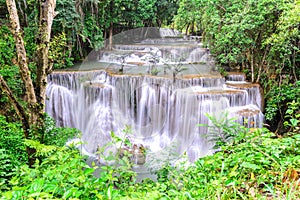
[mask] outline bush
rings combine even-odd
[[[9,187],[9,181],[13,176],[17,174],[20,166],[26,165],[27,161],[27,156],[26,145],[29,146],[39,142],[35,141],[24,141],[24,136],[22,128],[20,123],[16,122],[7,122],[6,117],[0,115],[0,190],[2,190]],[[54,121],[50,117],[46,117],[46,127],[44,139],[45,146],[48,145],[64,146],[67,141],[75,136],[78,136],[79,132],[78,130],[69,128],[61,128],[55,127]],[[44,155],[36,155],[40,158],[45,157]]]
[[[12,176],[16,174],[16,171],[19,166],[27,162],[27,155],[25,147],[23,143],[23,134],[21,126],[19,123],[11,123],[7,122],[5,117],[0,115],[0,192],[4,187],[5,189],[9,180]]]
[[[188,168],[168,167],[164,168],[162,172],[164,179],[158,179],[158,182],[149,181],[138,184],[134,190],[127,191],[126,198],[137,199],[235,199],[263,199],[267,198],[282,199],[298,199],[300,196],[299,188],[300,166],[300,136],[299,134],[284,138],[275,138],[274,134],[265,129],[254,129],[241,137],[236,138],[226,145],[222,146],[222,150],[212,155],[201,158]]]
[[[47,145],[53,145],[61,147],[65,145],[67,141],[75,137],[79,137],[80,135],[80,131],[74,128],[62,127],[58,127],[55,125],[55,121],[49,116],[47,115],[45,119],[45,124],[44,137],[42,142]]]
[[[66,149],[64,146],[63,148],[57,148],[46,158],[41,163],[37,162],[33,168],[30,168],[26,165],[23,166],[20,171],[11,181],[12,187],[10,191],[6,192],[3,197],[5,199],[22,199],[23,197],[37,199],[37,198],[48,199],[58,198],[67,199],[71,197],[83,199],[87,199],[87,197],[94,198],[95,199],[98,192],[98,188],[103,188],[99,182],[92,176],[94,169],[89,167],[83,160],[78,151]]]
[[[271,130],[275,131],[277,127],[277,131],[285,132],[287,130],[280,126],[282,125],[284,121],[285,115],[288,115],[287,111],[292,109],[292,102],[295,101],[295,103],[300,102],[300,81],[298,81],[294,83],[283,83],[282,85],[278,86],[275,85],[266,96],[266,105],[265,116],[268,123],[270,123],[271,127],[274,127],[274,130],[273,129]],[[295,115],[300,112],[299,107],[293,110],[294,115]],[[275,127],[276,125],[280,125],[276,127]]]
[[[3,199],[68,199],[72,198],[77,199],[261,199],[265,198],[284,199],[298,199],[300,195],[299,188],[300,184],[300,134],[294,134],[288,137],[277,138],[274,134],[266,129],[240,129],[235,125],[231,127],[232,123],[227,127],[222,122],[219,127],[228,134],[232,132],[236,135],[230,135],[230,140],[225,140],[218,143],[219,151],[212,155],[204,157],[187,167],[185,163],[174,166],[166,165],[157,172],[157,181],[146,179],[139,183],[135,183],[135,173],[130,170],[131,165],[129,161],[130,155],[121,158],[119,154],[109,154],[106,158],[100,148],[100,157],[110,162],[110,166],[104,163],[96,165],[93,161],[89,167],[85,159],[80,155],[79,151],[72,148],[41,144],[36,141],[25,140],[27,145],[37,150],[37,155],[45,157],[42,161],[37,160],[33,169],[24,164],[16,173],[12,170],[0,174],[2,185]],[[2,156],[0,170],[12,167],[11,162],[5,150],[0,150]],[[124,144],[128,142],[112,134],[112,140],[108,145]],[[14,176],[4,188],[3,178],[7,180],[6,176]],[[53,131],[58,128],[47,125],[48,129]],[[2,127],[14,125],[2,122]],[[46,122],[51,124],[54,122]]]

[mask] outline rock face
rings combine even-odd
[[[119,150],[120,154],[120,158],[125,157],[123,156],[128,156],[132,163],[137,165],[141,165],[145,164],[146,160],[146,151],[145,147],[141,144],[133,144],[132,147],[126,146],[121,147]]]
[[[178,156],[186,151],[191,161],[212,152],[213,143],[209,141],[209,132],[207,127],[201,127],[196,124],[212,124],[204,114],[208,113],[218,119],[223,113],[228,112],[228,117],[236,117],[238,122],[249,127],[260,127],[263,121],[263,116],[261,112],[261,97],[259,89],[259,85],[246,82],[243,74],[232,74],[227,77],[227,81],[218,73],[212,70],[213,67],[209,65],[211,59],[208,53],[201,54],[202,50],[196,43],[179,39],[168,40],[168,44],[162,39],[163,45],[159,43],[159,39],[153,39],[138,44],[128,45],[115,45],[115,50],[110,52],[105,51],[99,54],[107,58],[100,57],[97,62],[84,64],[78,71],[67,71],[55,72],[48,76],[48,82],[46,112],[56,120],[57,125],[75,127],[82,131],[82,140],[86,142],[85,147],[90,153],[96,152],[99,144],[103,145],[111,140],[110,133],[112,131],[121,138],[125,137],[122,131],[125,126],[130,126],[132,131],[130,138],[133,144],[139,144],[149,147],[148,151],[165,157]],[[149,73],[148,67],[154,63],[140,59],[145,55],[156,56],[155,66],[158,71],[155,75]],[[137,165],[148,161],[139,150],[132,152],[132,158]],[[116,59],[109,63],[110,58],[127,53],[129,48],[131,58],[121,62]],[[154,49],[161,52],[156,54],[150,53]],[[197,62],[198,59],[203,59],[206,64]],[[122,65],[122,74],[118,71]],[[174,69],[177,73],[174,79]]]

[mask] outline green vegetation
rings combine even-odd
[[[16,175],[17,170],[17,166],[23,165],[27,160],[27,156],[25,146],[22,141],[23,141],[23,135],[20,123],[8,123],[4,117],[0,115],[0,161],[0,188],[6,189],[10,187],[8,187],[8,181],[12,176]]]
[[[36,141],[30,140],[25,140],[24,135],[21,124],[17,122],[8,122],[6,118],[0,115],[0,156],[1,160],[0,175],[0,186],[1,190],[9,187],[10,185],[8,182],[11,178],[19,173],[19,167],[23,165],[27,166],[27,157],[26,146],[34,145],[35,144],[40,144]],[[56,127],[54,121],[50,117],[46,117],[46,129],[44,139],[44,143],[47,145],[54,145],[58,147],[63,147],[69,139],[79,135],[79,132],[75,129],[66,128],[62,128]],[[38,155],[37,158],[41,159],[46,155]],[[42,147],[41,143],[39,146]]]
[[[218,117],[218,119],[213,116],[214,115],[205,114],[206,116],[212,124],[211,125],[205,124],[199,124],[199,126],[209,127],[208,128],[208,132],[209,134],[207,135],[208,139],[209,142],[213,142],[214,144],[213,150],[214,149],[218,149],[223,146],[224,146],[234,138],[244,136],[243,134],[247,134],[249,130],[242,126],[238,123],[236,122],[236,118],[233,118],[229,119],[228,114],[226,111],[225,113],[221,113]]]
[[[289,81],[288,80],[284,80],[282,84],[280,86],[276,85],[274,85],[274,86],[267,96],[268,100],[266,104],[266,116],[265,114],[266,119],[274,123],[278,122],[277,121],[276,119],[280,119],[277,130],[284,130],[284,132],[288,131],[288,127],[286,125],[284,128],[284,123],[290,123],[284,121],[290,121],[292,118],[296,120],[299,120],[299,116],[300,90],[300,81],[298,81],[294,83],[289,83]],[[299,121],[295,122],[294,121],[294,125],[299,126]]]
[[[266,129],[247,129],[225,118],[220,121],[208,116],[214,125],[211,129],[212,133],[210,140],[216,142],[217,153],[204,157],[187,167],[185,163],[174,166],[166,165],[156,172],[157,181],[146,179],[139,183],[135,182],[137,174],[132,171],[131,154],[126,151],[121,157],[120,152],[104,155],[104,147],[99,149],[99,157],[113,165],[98,163],[86,164],[87,158],[81,155],[76,148],[63,146],[71,138],[80,137],[79,130],[56,127],[53,120],[48,117],[40,116],[44,121],[44,125],[38,134],[25,139],[24,132],[31,132],[24,128],[7,96],[1,91],[0,98],[0,199],[220,199],[300,199],[300,137],[299,133],[300,119],[299,44],[300,0],[247,0],[243,1],[231,0],[182,0],[178,1],[170,0],[107,0],[101,1],[57,0],[57,15],[53,22],[48,60],[53,63],[54,69],[66,68],[85,57],[91,49],[97,49],[105,45],[104,40],[122,31],[144,26],[175,27],[186,33],[203,33],[203,42],[215,56],[222,73],[226,73],[224,66],[231,70],[240,70],[246,72],[249,80],[260,83],[265,93],[265,114],[267,122],[274,133]],[[22,82],[17,60],[15,40],[9,29],[8,14],[5,1],[0,0],[0,76],[4,79],[21,106],[26,107],[26,89]],[[17,1],[20,20],[30,74],[35,88],[37,84],[37,49],[40,45],[38,37],[39,11],[40,1]],[[122,144],[133,145],[113,135],[110,145]],[[174,77],[185,68],[180,64],[172,70]],[[28,165],[28,156],[34,156],[35,162],[33,166]],[[154,69],[151,73],[159,73]]]
[[[130,191],[129,195],[134,199],[137,198],[145,199],[149,198],[154,199],[250,199],[254,198],[263,199],[269,197],[276,199],[296,199],[299,195],[299,145],[300,139],[299,135],[287,138],[273,139],[274,135],[266,130],[255,130],[242,137],[238,137],[230,143],[222,147],[222,150],[214,155],[205,157],[200,159],[191,166],[187,168],[166,166],[163,170],[165,175],[156,182],[144,183],[138,184],[134,191]]]
[[[191,1],[181,0],[179,4],[178,14],[174,18],[175,26],[188,33],[197,31],[203,33],[203,42],[210,50],[215,57],[218,65],[232,71],[239,70],[245,72],[249,81],[260,83],[265,94],[266,114],[267,123],[270,125],[272,130],[282,134],[285,131],[283,127],[284,117],[287,110],[287,105],[294,100],[299,102],[299,83],[298,83],[300,75],[299,64],[300,59],[299,54],[299,40],[300,32],[299,28],[300,20],[299,16],[300,8],[300,0],[263,0],[259,1],[251,0],[242,1],[230,0],[217,0],[213,1],[207,0],[195,0]],[[296,113],[300,112],[298,108]]]
[[[175,166],[166,165],[157,172],[157,181],[146,179],[139,183],[135,182],[136,175],[131,169],[130,154],[120,157],[118,153],[105,156],[100,151],[100,155],[107,161],[113,162],[113,165],[94,165],[88,166],[79,152],[71,147],[61,147],[52,145],[43,145],[31,142],[31,146],[36,144],[37,154],[44,157],[42,161],[37,160],[33,168],[29,168],[27,165],[13,166],[7,154],[2,154],[1,161],[5,167],[5,173],[1,174],[1,184],[2,199],[21,199],[25,197],[29,199],[66,199],[70,198],[81,199],[202,199],[262,199],[266,198],[281,199],[295,199],[300,197],[299,188],[300,168],[300,134],[293,134],[288,137],[278,138],[272,133],[266,129],[246,129],[242,127],[233,127],[226,130],[232,134],[238,128],[247,132],[236,133],[226,144],[222,145],[217,153],[200,159],[188,167],[182,163]],[[18,126],[5,122],[2,116],[1,128],[8,134],[13,131],[20,130]],[[131,145],[127,140],[123,141],[113,135],[113,141],[107,145],[118,144]],[[13,156],[20,155],[19,152],[11,152]],[[17,171],[9,170],[18,167]],[[12,145],[11,149],[16,147]],[[24,148],[19,151],[24,151]]]

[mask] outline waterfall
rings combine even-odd
[[[238,81],[245,82],[246,78],[244,73],[233,72],[229,72],[226,76],[226,80],[231,81],[236,81],[234,82]]]
[[[200,127],[196,124],[211,124],[205,114],[209,113],[217,118],[223,113],[228,112],[230,117],[236,117],[238,122],[242,124],[247,123],[247,127],[260,127],[263,121],[263,116],[261,112],[261,98],[259,85],[246,82],[243,74],[231,74],[224,78],[218,73],[213,70],[209,63],[211,59],[208,50],[200,47],[192,41],[184,43],[179,39],[178,43],[174,40],[164,40],[163,46],[157,41],[161,39],[152,39],[156,42],[151,42],[151,38],[139,43],[122,45],[115,44],[113,51],[102,50],[97,61],[93,63],[89,62],[82,65],[79,71],[56,71],[48,76],[46,112],[55,119],[57,126],[74,127],[82,131],[82,139],[85,143],[84,147],[88,153],[93,154],[97,151],[98,147],[104,145],[111,140],[110,131],[121,137],[128,137],[135,144],[144,145],[155,158],[165,159],[172,156],[177,157],[186,152],[191,161],[213,152],[213,143],[208,141],[209,130],[205,127]],[[123,128],[128,125],[132,130],[131,135],[124,135]],[[149,66],[158,70],[156,74],[150,72]],[[147,56],[153,59],[147,60]],[[186,68],[180,71],[180,67]],[[179,61],[180,56],[184,58]]]
[[[166,28],[160,28],[159,30],[161,38],[162,37],[176,37],[180,35],[180,32],[177,30]]]

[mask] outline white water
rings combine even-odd
[[[249,127],[257,127],[262,125],[263,117],[261,111],[261,98],[258,85],[248,84],[243,78],[230,78],[231,82],[226,83],[224,78],[217,73],[212,71],[210,65],[193,64],[187,65],[189,69],[179,73],[174,81],[171,70],[166,72],[160,71],[157,76],[147,74],[148,63],[140,58],[155,50],[160,53],[156,54],[159,58],[157,65],[161,64],[161,70],[165,65],[172,66],[172,59],[165,54],[172,54],[175,60],[180,55],[187,54],[182,63],[207,62],[212,61],[206,49],[199,48],[193,43],[186,45],[176,46],[176,39],[168,46],[150,45],[146,47],[144,43],[131,45],[116,45],[113,52],[104,51],[99,58],[100,62],[119,63],[115,65],[100,65],[95,71],[55,72],[48,76],[48,81],[46,110],[56,121],[57,125],[75,127],[81,130],[85,148],[88,153],[93,154],[97,151],[98,146],[102,146],[111,140],[110,135],[111,130],[121,137],[125,137],[123,130],[127,124],[132,128],[132,135],[126,135],[134,144],[141,144],[149,149],[149,156],[147,162],[151,163],[152,158],[166,160],[177,157],[186,152],[191,161],[213,152],[212,148],[213,144],[208,142],[209,132],[207,127],[200,127],[196,124],[211,124],[204,113],[209,113],[217,118],[221,116],[221,112],[229,112],[229,117],[237,117],[240,124],[247,122]],[[118,73],[121,64],[119,60],[112,58],[116,55],[120,55],[130,50],[136,57],[130,56],[130,60],[124,62],[144,62],[145,66],[134,64],[125,66],[122,74]]]

